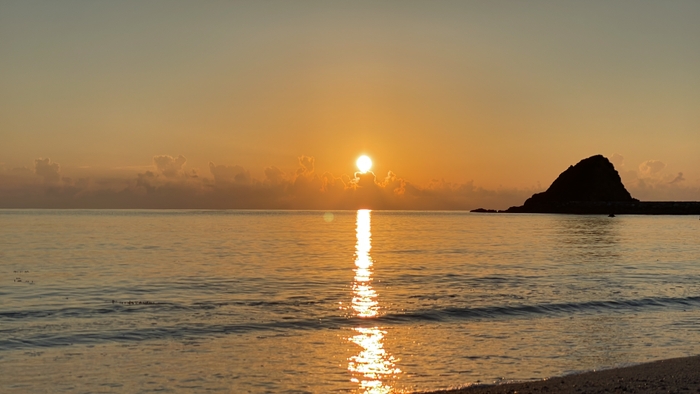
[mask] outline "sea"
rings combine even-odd
[[[602,216],[400,211],[128,210],[0,210],[0,393],[148,393],[152,392],[297,393],[403,393],[545,378],[660,359],[700,354],[700,222],[696,216]]]

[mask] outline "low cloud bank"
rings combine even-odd
[[[36,159],[34,168],[0,169],[0,208],[81,208],[240,209],[344,209],[465,210],[481,207],[505,208],[520,204],[536,190],[506,189],[489,190],[476,186],[471,182],[459,184],[435,180],[426,185],[412,184],[390,171],[384,177],[371,172],[337,176],[328,172],[317,173],[314,157],[299,156],[297,171],[286,173],[276,167],[264,168],[264,179],[253,178],[248,170],[238,165],[230,166],[210,162],[207,176],[186,168],[187,159],[182,155],[175,157],[162,155],[153,157],[153,169],[138,174],[132,179],[105,179],[87,178],[73,179],[62,176],[60,165],[47,158]]]
[[[73,179],[62,175],[60,165],[48,158],[36,158],[33,168],[5,168],[0,165],[0,208],[119,208],[142,209],[314,209],[325,210],[362,208],[396,210],[468,210],[480,207],[499,209],[520,205],[534,193],[543,190],[506,188],[491,190],[476,186],[472,181],[465,183],[454,183],[443,180],[434,180],[425,185],[413,184],[390,171],[384,176],[371,172],[337,176],[328,172],[318,173],[314,157],[299,156],[297,170],[287,173],[274,166],[265,168],[263,179],[254,178],[248,169],[238,165],[225,165],[209,162],[208,173],[186,168],[187,158],[161,155],[153,158],[152,168],[131,178],[85,178]],[[623,155],[615,154],[610,158],[632,196],[643,201],[700,201],[700,187],[689,185],[682,172],[672,174],[666,172],[666,164],[658,160],[648,160],[633,168],[626,168]]]

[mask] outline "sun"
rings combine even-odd
[[[365,173],[371,169],[372,165],[372,160],[366,155],[362,155],[357,159],[356,164],[361,173]]]

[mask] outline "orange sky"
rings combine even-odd
[[[176,171],[216,181],[209,162],[247,172],[251,184],[266,181],[266,168],[276,167],[290,183],[296,179],[300,155],[314,157],[314,174],[353,177],[355,159],[364,152],[373,158],[379,183],[388,172],[421,190],[435,190],[433,179],[509,196],[490,205],[499,208],[548,186],[560,172],[581,159],[599,153],[613,159],[632,195],[642,199],[700,199],[700,24],[699,2],[526,2],[233,2],[3,2],[0,6],[0,172],[7,196],[30,184],[39,191],[54,175],[42,176],[35,160],[45,157],[60,165],[56,186],[86,192],[75,183],[80,179],[95,192],[105,185],[117,192],[148,170],[160,177],[158,183],[176,182],[157,167],[154,156],[185,157],[185,163]],[[458,207],[467,208],[477,200],[464,201]]]

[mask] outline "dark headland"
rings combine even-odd
[[[648,202],[640,201],[632,197],[623,184],[619,174],[609,160],[600,154],[585,159],[561,173],[545,192],[535,194],[526,200],[522,206],[516,206],[500,211],[480,208],[471,212],[540,213],[583,214],[638,214],[661,215],[700,215],[700,202]]]

